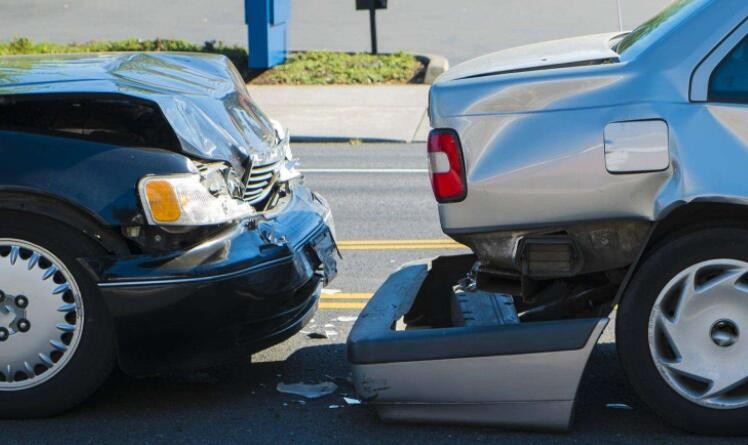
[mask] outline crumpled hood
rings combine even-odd
[[[507,49],[476,58],[460,64],[449,70],[437,79],[436,84],[460,79],[506,73],[528,71],[546,68],[546,69],[583,64],[601,63],[606,61],[617,60],[619,56],[610,46],[610,40],[622,33],[606,33],[538,43]]]
[[[270,120],[263,114],[252,100],[241,77],[229,59],[222,55],[153,52],[149,53],[117,53],[0,57],[0,95],[25,94],[82,93],[118,93],[152,101],[158,105],[176,133],[184,153],[203,159],[228,161],[241,172],[250,157],[255,164],[265,164],[279,160],[284,156],[282,143]]]

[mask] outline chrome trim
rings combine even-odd
[[[183,284],[201,282],[214,281],[233,278],[239,276],[259,270],[294,259],[292,255],[264,263],[246,268],[241,270],[222,274],[200,277],[165,279],[159,280],[123,281],[98,283],[98,287],[103,288],[126,287],[134,287],[173,284]]]
[[[253,205],[265,199],[271,192],[277,180],[283,160],[267,164],[254,166],[250,166],[242,198],[246,202]]]

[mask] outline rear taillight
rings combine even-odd
[[[459,138],[455,130],[437,129],[430,132],[428,142],[429,166],[433,191],[436,198],[440,203],[461,201],[466,197],[467,191],[464,166]]]

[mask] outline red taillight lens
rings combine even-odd
[[[452,130],[437,129],[430,132],[428,142],[429,165],[432,188],[438,202],[455,202],[463,200],[467,193],[464,166],[459,138],[456,132]]]

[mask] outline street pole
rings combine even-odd
[[[621,0],[617,0],[617,10],[618,14],[619,30],[621,33],[623,30],[623,26],[622,7]]]
[[[372,54],[378,54],[377,42],[376,21],[376,15],[375,0],[370,0],[370,7],[369,12],[370,20],[371,42],[372,50]]]

